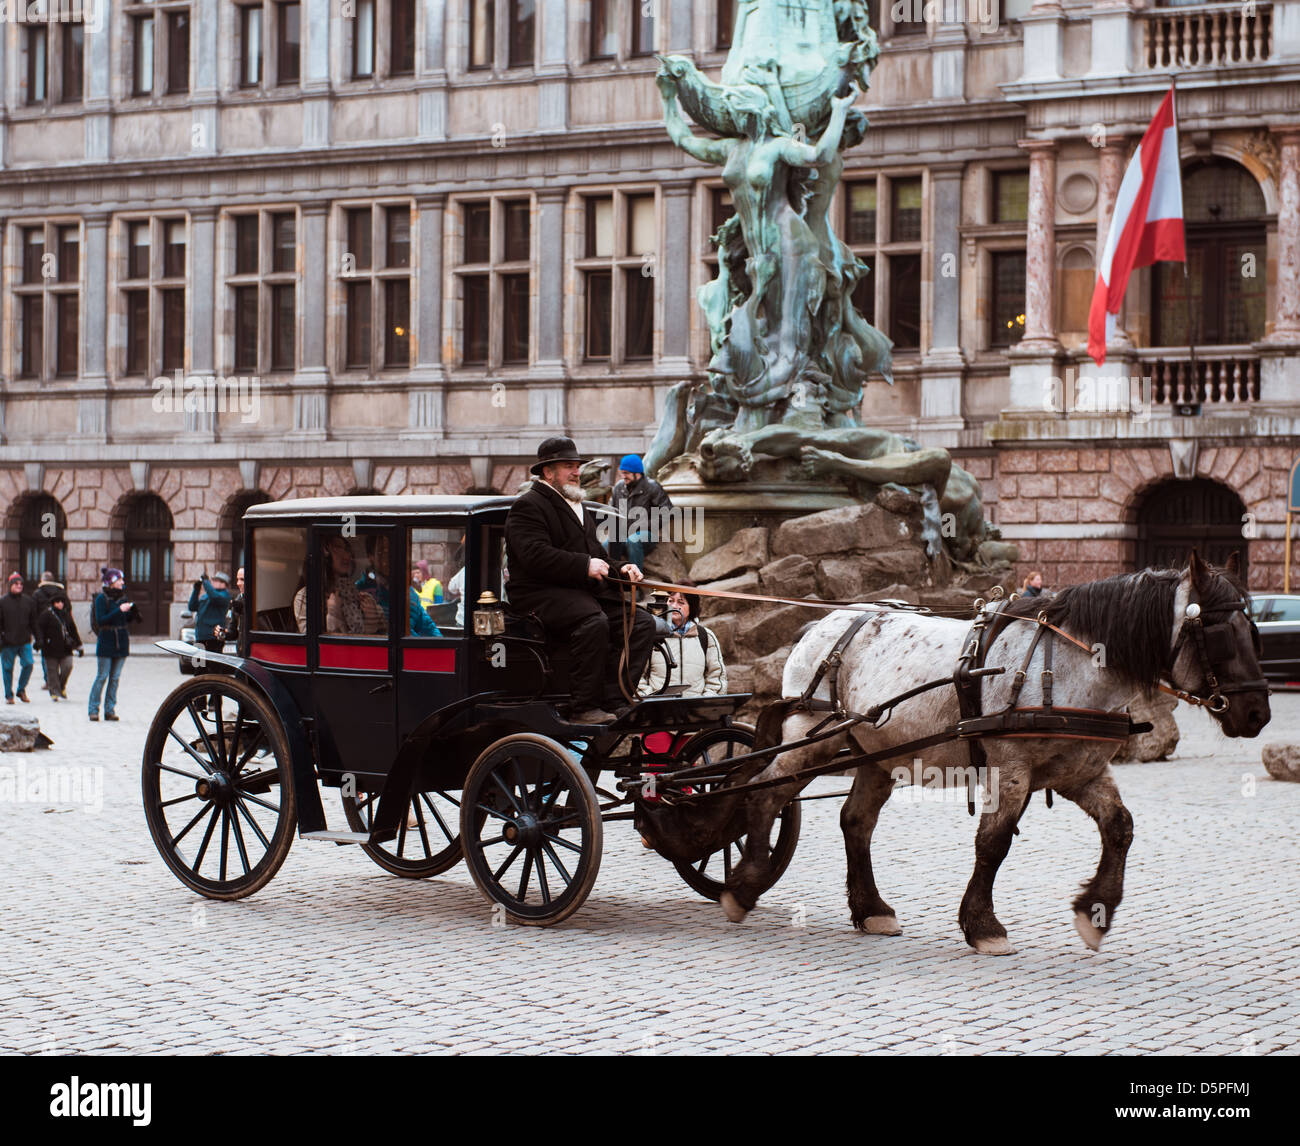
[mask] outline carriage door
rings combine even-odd
[[[313,528],[306,617],[313,680],[312,695],[321,765],[325,771],[383,778],[391,764],[396,750],[396,701],[393,630],[404,617],[400,578],[394,578],[398,531],[392,527],[343,526]]]
[[[136,604],[142,619],[141,632],[146,635],[170,633],[170,607],[172,599],[172,555],[171,534],[173,523],[171,512],[161,498],[152,494],[145,494],[135,499],[128,508],[125,526],[126,582],[126,598]]]

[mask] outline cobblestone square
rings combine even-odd
[[[1136,823],[1123,904],[1101,953],[1087,952],[1071,926],[1070,898],[1097,863],[1098,837],[1092,822],[1064,799],[1050,812],[1037,797],[997,881],[996,904],[1019,954],[998,960],[975,956],[957,931],[955,914],[972,866],[974,825],[961,801],[890,800],[876,835],[877,877],[905,932],[895,939],[855,934],[848,923],[837,799],[807,802],[801,843],[787,874],[742,927],[684,886],[669,863],[644,850],[630,824],[608,824],[601,877],[582,911],[552,930],[497,925],[462,866],[432,881],[404,881],[385,874],[357,849],[298,841],[276,880],[251,899],[225,905],[193,896],[166,870],[147,833],[140,798],[140,751],[154,708],[181,679],[171,658],[133,654],[122,679],[119,724],[88,724],[84,706],[92,662],[78,661],[67,704],[54,705],[34,681],[31,708],[56,744],[50,752],[0,755],[5,822],[0,855],[9,876],[0,895],[0,1052],[37,1054],[550,1052],[635,1054],[812,1052],[922,1054],[1277,1054],[1300,1049],[1300,950],[1294,906],[1300,889],[1300,787],[1271,781],[1259,761],[1262,743],[1300,736],[1300,695],[1274,695],[1272,723],[1257,741],[1225,740],[1200,713],[1177,712],[1184,737],[1171,762],[1116,767],[1119,785]],[[82,780],[74,802],[57,803],[38,785],[65,766]],[[841,790],[843,778],[816,781],[812,794]],[[333,826],[343,826],[336,796],[325,801]]]

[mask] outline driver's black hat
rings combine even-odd
[[[565,437],[554,437],[544,440],[538,448],[537,454],[538,460],[530,468],[530,473],[537,477],[545,465],[562,461],[575,462],[582,464],[589,460],[580,456],[572,439]]]

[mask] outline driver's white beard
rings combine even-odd
[[[583,490],[581,486],[577,484],[566,484],[561,487],[561,491],[566,499],[579,504],[583,499]]]

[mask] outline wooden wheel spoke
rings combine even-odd
[[[529,880],[533,869],[534,855],[534,851],[530,849],[526,851],[524,865],[521,878],[518,896],[516,897],[520,903],[525,902],[526,898]]]
[[[264,738],[263,730],[260,723],[255,725],[256,730],[242,758],[237,761],[234,772],[239,773],[248,762]]]
[[[199,798],[196,792],[187,795],[161,802],[159,806],[163,809],[180,803]]]
[[[552,848],[548,838],[544,837],[542,846],[548,856],[567,887],[572,884],[572,878],[569,873]]]
[[[218,810],[214,804],[211,808],[212,816],[191,870],[198,874],[218,820]]]
[[[501,812],[491,807],[477,802],[476,808],[503,821],[512,822],[512,817],[508,816]]]
[[[271,844],[256,821],[244,806],[242,800],[236,796],[235,804],[237,809],[245,818],[267,851],[271,850]]]
[[[150,766],[196,781],[202,781],[205,777],[193,773],[187,772],[160,762],[155,762]]]
[[[523,849],[521,845],[515,845],[510,855],[506,860],[493,874],[493,880],[499,883],[502,877]]]
[[[419,794],[417,793],[412,802],[412,806],[416,818],[418,830],[425,858],[431,858],[432,854],[426,829],[426,825],[419,801]]]
[[[209,775],[213,775],[213,769],[210,765],[209,761],[205,761],[193,748],[193,747],[176,732],[174,727],[169,727],[168,734],[180,744],[187,754],[193,758],[204,770]],[[168,767],[159,763],[158,767]],[[179,773],[183,775],[190,775],[187,773]],[[196,779],[201,777],[190,777]],[[172,771],[176,769],[167,769]]]
[[[553,835],[547,832],[543,831],[543,836],[547,840],[565,847],[582,855],[582,847],[567,840],[559,836]]]
[[[226,882],[229,841],[229,819],[228,810],[223,808],[221,814],[222,826],[220,856],[219,878],[222,883]]]
[[[538,880],[544,904],[549,905],[552,899],[546,877],[544,863],[540,849],[533,849],[530,855],[535,857]]]
[[[246,792],[239,792],[237,799],[247,801],[256,804],[278,814],[280,810],[280,806],[269,802],[259,797]]]
[[[279,767],[239,776],[235,781],[235,786],[241,789],[251,787],[269,777],[277,776],[279,771]]]
[[[229,754],[231,760],[238,761],[238,749],[239,741],[243,724],[243,708],[242,705],[237,709],[237,713],[230,743]],[[235,773],[237,775],[242,766],[237,763]]]
[[[451,831],[441,815],[429,797],[428,793],[420,793],[419,795],[424,801],[446,839],[450,842],[456,838],[456,834]]]
[[[511,805],[517,813],[521,813],[525,809],[521,808],[513,793],[501,779],[499,773],[494,770],[491,774],[493,781],[510,802]]]
[[[173,850],[191,829],[209,810],[213,810],[214,805],[206,805],[177,835],[171,838],[171,846]]]
[[[186,702],[186,707],[201,738],[210,760],[219,766],[226,764],[223,758],[219,759],[215,751],[210,738],[200,719],[193,699]]]
[[[220,748],[222,765],[228,767],[231,758],[227,753],[227,747],[222,710],[222,697],[221,693],[215,693],[215,701],[216,727],[218,744]],[[209,696],[210,704],[213,697]]]
[[[233,827],[236,844],[244,876],[248,875],[251,869],[249,863],[238,815],[230,815],[227,808],[227,812]]]

